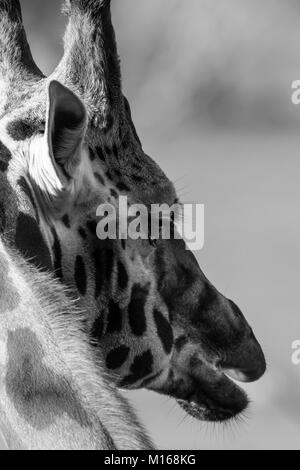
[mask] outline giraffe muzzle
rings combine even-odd
[[[189,354],[187,348],[187,356],[185,362],[185,366],[177,368],[177,374],[176,386],[172,387],[172,391],[177,390],[173,394],[184,411],[196,419],[200,420],[220,422],[231,419],[242,413],[248,406],[248,398],[245,392],[236,382],[252,382],[259,379],[264,373],[266,369],[266,364],[264,355],[262,349],[249,327],[239,347],[230,353],[225,354],[226,360],[213,360],[213,356],[204,358],[203,354],[195,351]],[[175,395],[181,384],[181,397]]]

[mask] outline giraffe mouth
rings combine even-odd
[[[198,374],[190,378],[189,383],[189,395],[182,399],[178,399],[177,401],[181,408],[189,415],[198,420],[216,422],[221,422],[235,418],[247,408],[249,401],[245,392],[231,379],[227,376],[225,372],[211,368],[209,371],[207,366],[206,374]]]

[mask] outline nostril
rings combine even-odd
[[[248,347],[243,348],[238,355],[237,351],[232,358],[232,356],[225,361],[219,363],[219,366],[223,372],[233,379],[244,382],[253,382],[257,380],[263,376],[266,370],[266,363],[264,355],[259,343],[255,340],[248,343]]]
[[[266,370],[266,365],[264,361],[264,364],[260,364],[254,368],[252,369],[243,370],[241,371],[244,375],[246,380],[244,381],[247,382],[252,382],[256,381],[261,378],[264,374]]]
[[[221,368],[222,372],[229,376],[231,378],[238,381],[248,383],[256,381],[264,375],[266,368],[265,364],[264,366],[260,366],[255,368],[250,369],[236,368],[229,368],[223,367]]]
[[[235,369],[223,369],[222,367],[222,372],[228,376],[229,377],[237,381],[242,382],[247,382],[249,381],[246,374],[243,371]]]

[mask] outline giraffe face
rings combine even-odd
[[[130,265],[125,260],[121,270],[126,269],[126,284],[119,269],[119,280],[113,292],[117,292],[120,297],[115,296],[101,318],[96,321],[92,330],[92,335],[104,354],[107,369],[114,372],[116,382],[119,386],[129,388],[145,388],[174,397],[186,412],[197,419],[213,421],[221,421],[230,419],[243,411],[248,405],[247,395],[230,378],[245,382],[255,381],[265,373],[265,361],[263,353],[251,329],[237,305],[219,293],[203,274],[193,254],[187,251],[183,241],[175,240],[165,241],[161,240],[154,251],[147,257],[148,269],[143,279],[141,273],[135,278],[134,270],[136,266]],[[145,260],[141,261],[145,268]]]
[[[128,388],[147,388],[174,397],[188,413],[199,419],[214,420],[228,419],[240,412],[247,406],[247,397],[227,376],[249,381],[259,378],[266,369],[263,354],[249,326],[237,306],[218,292],[205,277],[191,252],[187,251],[182,240],[158,240],[155,248],[149,241],[100,241],[96,235],[96,209],[101,202],[117,203],[119,193],[126,194],[132,202],[173,204],[177,197],[173,186],[157,166],[136,145],[132,148],[132,135],[137,136],[130,117],[129,104],[125,101],[125,121],[119,132],[123,141],[111,139],[110,145],[86,145],[86,115],[84,106],[76,96],[54,81],[50,86],[45,130],[40,124],[24,130],[26,138],[20,142],[20,126],[10,121],[7,126],[10,137],[18,142],[12,158],[5,168],[8,184],[14,197],[12,224],[7,224],[6,231],[16,233],[13,242],[23,255],[43,269],[51,270],[79,297],[78,304],[86,313],[86,327],[109,372],[117,385]]]
[[[115,270],[107,301],[107,289],[103,290],[98,299],[99,309],[104,313],[97,318],[91,328],[91,334],[102,353],[108,370],[113,372],[117,385],[128,388],[146,388],[170,395],[177,399],[185,410],[196,418],[215,421],[228,419],[243,411],[248,403],[246,395],[229,377],[242,381],[252,381],[258,379],[265,371],[265,361],[263,353],[250,327],[237,306],[218,292],[203,274],[193,254],[187,250],[182,240],[159,240],[155,248],[136,243],[122,247],[120,243],[110,244],[110,259]],[[119,161],[126,158],[126,185],[130,190],[130,197],[147,205],[154,203],[167,203],[170,207],[177,198],[171,183],[136,146],[130,157],[118,154]],[[145,175],[136,181],[137,174],[135,165],[137,161],[142,162]],[[132,127],[129,105],[125,102],[129,123]],[[116,162],[112,161],[112,167],[116,168]],[[104,260],[104,253],[100,259]]]
[[[216,290],[203,274],[193,254],[187,250],[182,240],[159,240],[155,248],[145,256],[137,244],[127,247],[127,252],[117,250],[114,255],[120,262],[115,262],[117,273],[114,286],[110,291],[110,303],[92,326],[91,334],[101,349],[108,370],[112,371],[119,386],[130,388],[146,388],[169,395],[177,399],[186,412],[198,419],[220,421],[231,418],[245,409],[248,403],[246,395],[229,377],[246,382],[255,380],[262,376],[266,367],[263,353],[249,325],[236,305]],[[140,149],[138,144],[130,154],[118,153],[118,163],[112,159],[111,166],[118,169],[126,161],[125,183],[130,189],[131,197],[148,205],[152,203],[166,203],[171,207],[176,199],[176,194],[171,183]],[[127,101],[124,102],[130,128],[133,126]],[[142,163],[144,175],[136,169],[137,162]]]

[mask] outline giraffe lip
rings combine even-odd
[[[220,422],[232,419],[244,411],[247,407],[249,402],[246,393],[230,378],[222,371],[210,370],[209,380],[202,376],[193,379],[194,383],[193,390],[186,398],[177,400],[182,409],[188,414],[194,418],[199,420],[208,421]]]

